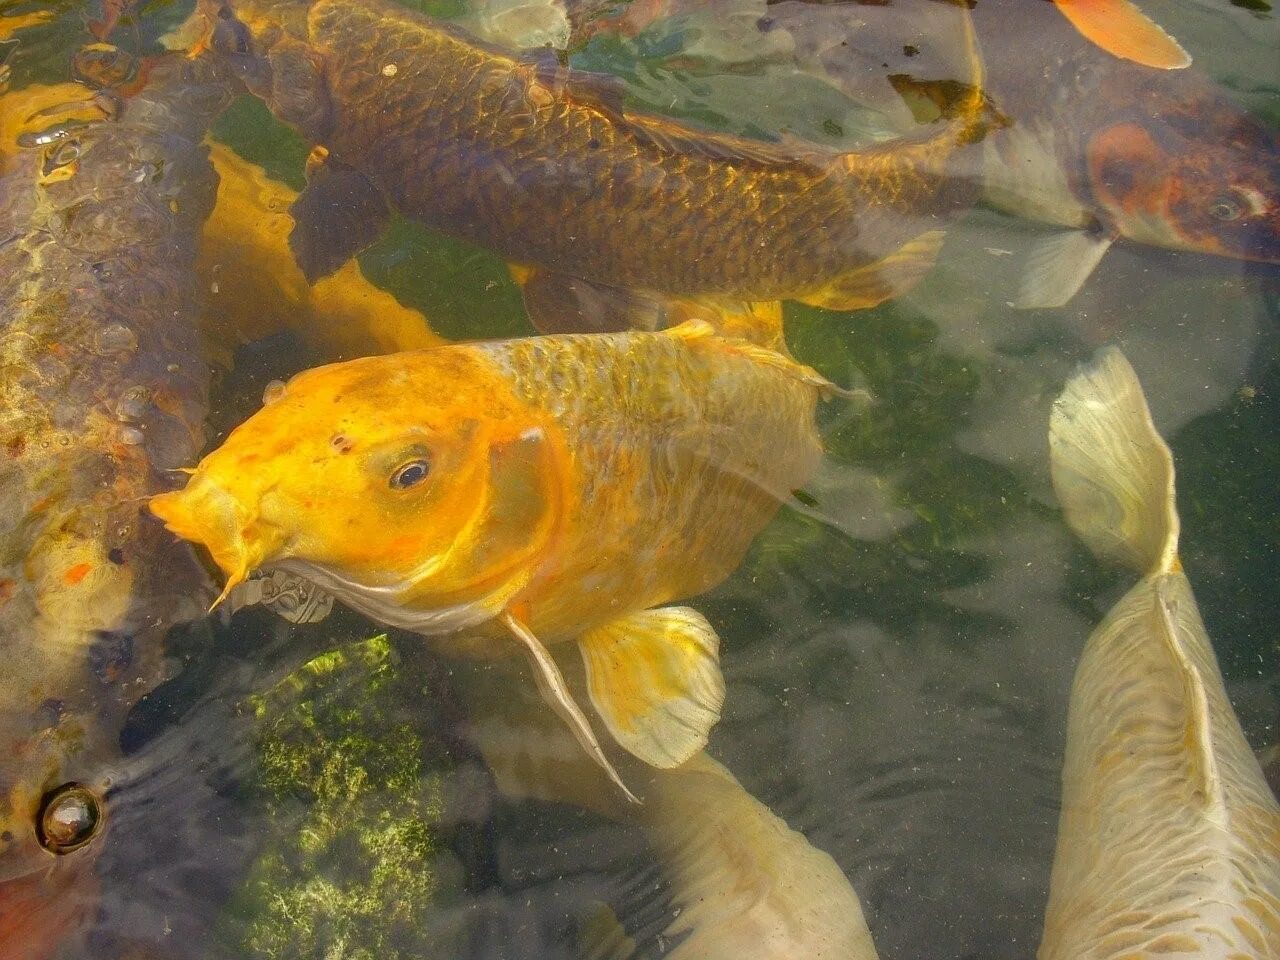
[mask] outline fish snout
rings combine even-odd
[[[263,563],[274,558],[285,538],[276,528],[259,522],[255,511],[251,511],[237,498],[215,482],[198,475],[193,477],[185,489],[156,495],[149,502],[149,509],[176,535],[205,547],[215,563],[228,577],[220,602],[232,588]]]

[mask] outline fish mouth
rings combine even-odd
[[[285,539],[280,531],[258,521],[257,515],[223,487],[203,476],[195,475],[185,489],[152,496],[148,504],[150,511],[164,523],[166,528],[180,537],[203,546],[227,579],[223,590],[210,609],[217,607],[237,585],[245,580],[251,572],[277,555]]]

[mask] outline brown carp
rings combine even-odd
[[[875,305],[909,287],[931,266],[950,216],[969,208],[976,185],[951,173],[954,154],[980,137],[984,121],[979,58],[973,54],[969,93],[954,118],[926,137],[887,142],[844,154],[790,141],[773,143],[699,130],[667,118],[626,110],[614,79],[567,69],[543,58],[515,56],[474,40],[455,27],[380,0],[204,0],[199,7],[207,43],[279,117],[317,146],[308,187],[294,206],[293,246],[310,278],[328,274],[376,237],[391,207],[434,228],[490,248],[514,264],[534,269],[524,289],[531,315],[540,326],[555,327],[566,304],[587,300],[608,326],[655,326],[664,298],[794,299],[839,310]],[[957,10],[961,30],[968,29],[968,15]]]
[[[0,953],[5,960],[38,960],[72,939],[92,916],[95,859],[109,830],[108,793],[119,754],[118,737],[126,711],[162,674],[162,637],[173,623],[200,616],[211,595],[206,575],[189,549],[174,541],[145,511],[146,497],[170,486],[167,471],[189,461],[202,445],[209,375],[196,322],[195,262],[197,238],[213,204],[217,180],[201,139],[232,91],[212,62],[171,57],[149,62],[147,80],[125,101],[104,90],[99,100],[109,114],[86,120],[80,103],[75,121],[27,131],[28,148],[11,155],[0,178],[0,617],[0,651],[6,668],[0,696]],[[20,90],[5,97],[5,111],[24,109]]]

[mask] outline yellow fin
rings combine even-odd
[[[1180,69],[1190,65],[1192,58],[1173,37],[1128,0],[1053,0],[1059,10],[1085,38],[1114,56],[1158,69]]]
[[[718,721],[725,691],[718,661],[719,638],[703,616],[689,607],[670,607],[630,614],[583,634],[580,643],[591,700],[615,739],[634,755],[659,769],[679,766],[705,746],[711,727]]]
[[[945,231],[933,230],[924,233],[902,245],[898,250],[875,262],[849,271],[833,280],[820,289],[799,298],[803,303],[832,310],[851,310],[871,308],[906,292],[924,277],[933,266],[945,237]]]
[[[604,753],[586,717],[573,699],[563,676],[547,649],[529,629],[510,613],[501,616],[501,622],[524,644],[534,671],[534,675],[544,699],[565,722],[581,746],[630,800],[635,803],[641,802],[628,788]]]
[[[1099,556],[1125,563],[1142,573],[1171,572],[1176,562],[1179,522],[1176,510],[1172,454],[1152,423],[1140,384],[1131,366],[1118,349],[1106,348],[1091,366],[1077,374],[1054,404],[1050,424],[1051,471],[1055,491],[1071,528]]]

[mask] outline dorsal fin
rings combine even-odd
[[[1188,760],[1194,774],[1206,817],[1219,826],[1226,827],[1228,818],[1222,783],[1215,754],[1208,698],[1201,673],[1187,652],[1179,626],[1179,605],[1169,578],[1163,577],[1157,581],[1155,589],[1157,614],[1160,620],[1162,639],[1181,676],[1184,694],[1183,703],[1185,710],[1185,740]]]

